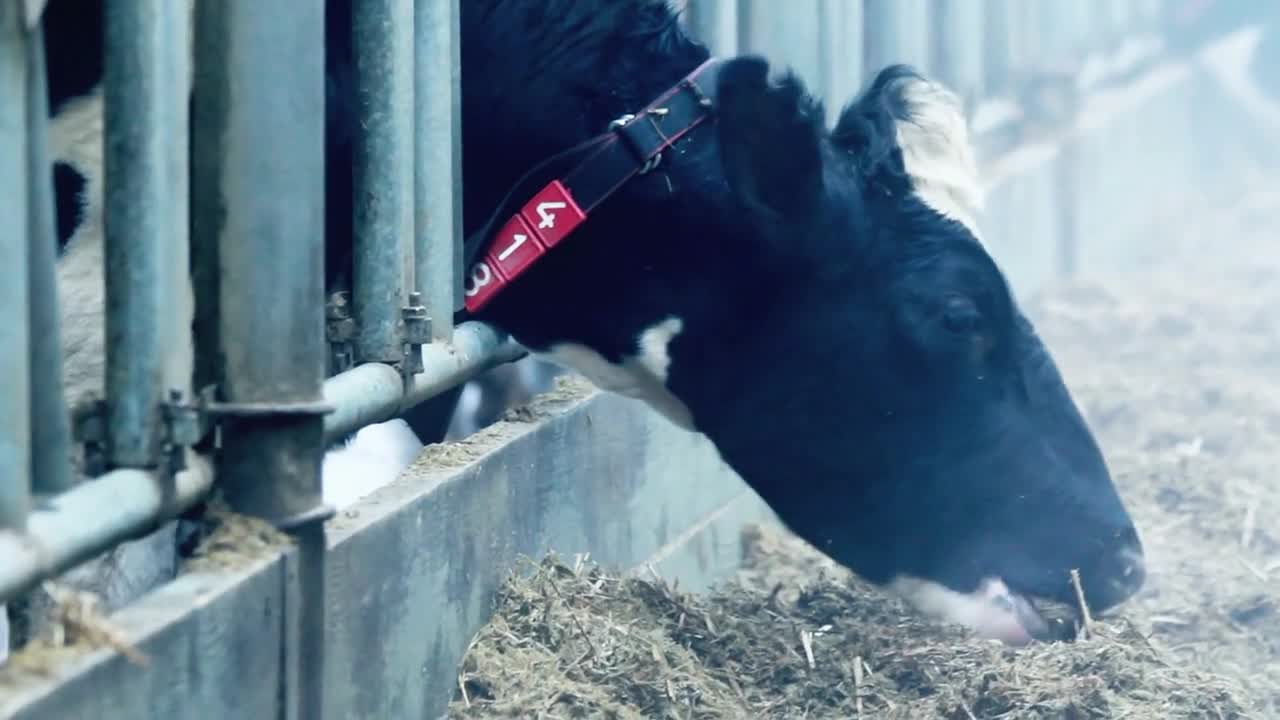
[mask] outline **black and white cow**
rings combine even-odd
[[[680,427],[706,434],[727,462],[799,535],[862,577],[905,596],[921,610],[1015,644],[1046,635],[1033,598],[1075,603],[1068,573],[1078,568],[1090,607],[1103,612],[1130,597],[1144,583],[1143,549],[1095,441],[1046,349],[1016,304],[1002,272],[982,245],[980,186],[963,116],[954,95],[903,67],[884,68],[828,129],[820,105],[791,74],[772,79],[767,61],[753,57],[714,59],[682,30],[675,12],[662,0],[466,0],[462,8],[464,203],[470,269],[464,318],[491,322],[540,355],[582,374],[602,388],[641,400]],[[332,282],[349,261],[353,116],[349,0],[329,0],[328,272]],[[54,148],[67,163],[54,171],[63,240],[63,301],[102,293],[96,262],[101,186],[76,153],[100,156],[100,120],[96,130]],[[97,85],[101,37],[84,38],[86,0],[53,0],[49,12],[71,5],[74,22],[50,22],[50,66],[56,108]],[[431,441],[419,425],[382,449],[384,458]],[[100,383],[89,357],[102,348],[98,335],[67,357]],[[63,312],[99,305],[71,302]]]

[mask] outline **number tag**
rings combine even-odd
[[[526,222],[537,230],[538,237],[548,249],[555,246],[577,228],[585,219],[585,215],[577,205],[567,189],[558,179],[546,186],[531,199],[521,210],[521,214]]]
[[[465,304],[469,311],[476,312],[508,284],[530,267],[552,247],[564,239],[584,221],[586,216],[578,206],[567,189],[558,179],[543,188],[515,215],[508,220],[493,238],[492,244],[485,256],[472,267],[464,283]]]
[[[473,311],[487,302],[501,287],[504,283],[493,271],[486,260],[481,260],[472,267],[465,279],[463,289],[467,307]]]
[[[545,251],[537,235],[520,216],[516,215],[511,218],[497,234],[486,260],[507,281],[513,280],[537,260]]]

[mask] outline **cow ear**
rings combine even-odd
[[[723,166],[731,189],[752,211],[765,213],[787,221],[801,220],[819,204],[823,190],[823,175],[821,141],[824,131],[822,106],[808,95],[799,79],[789,72],[776,82],[769,81],[767,60],[754,56],[746,56],[725,62],[718,76],[718,127]]]

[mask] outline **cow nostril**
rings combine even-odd
[[[1123,602],[1137,592],[1145,584],[1147,572],[1144,558],[1140,550],[1131,546],[1120,549],[1115,558],[1115,567],[1117,572],[1114,581],[1116,597],[1115,603]]]

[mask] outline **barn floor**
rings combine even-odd
[[[652,578],[619,578],[583,562],[547,560],[507,584],[494,619],[477,637],[465,661],[450,717],[768,718],[1211,718],[1280,717],[1280,334],[1280,197],[1257,197],[1250,206],[1197,215],[1189,203],[1167,226],[1151,229],[1167,255],[1134,274],[1096,275],[1046,290],[1028,308],[1101,441],[1122,494],[1129,503],[1148,549],[1150,583],[1139,597],[1075,642],[1012,650],[928,623],[843,573],[810,548],[777,527],[751,528],[744,536],[745,568],[738,580],[709,595],[687,596]]]

